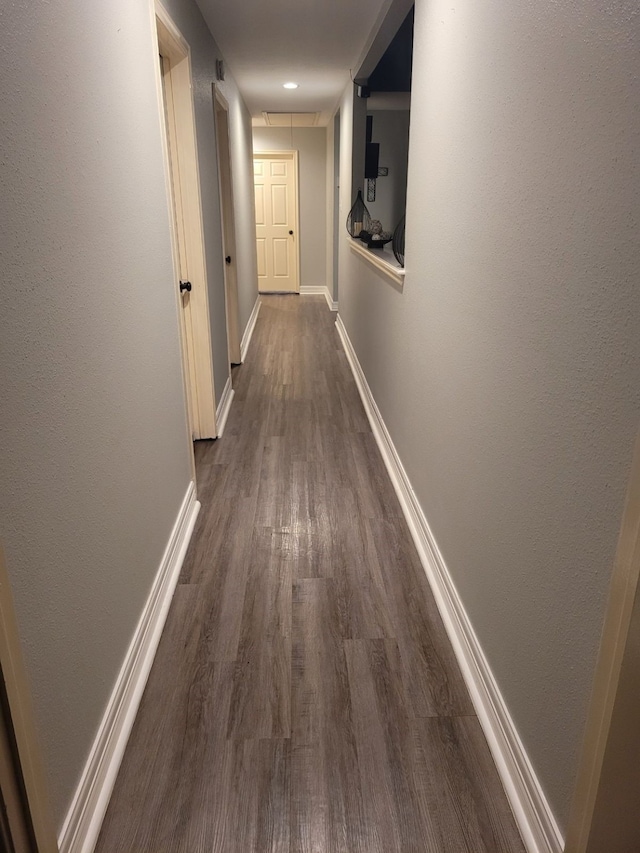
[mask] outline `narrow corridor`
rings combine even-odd
[[[496,771],[367,420],[327,305],[323,297],[265,296],[246,364],[234,371],[235,398],[223,438],[196,446],[197,480],[202,509],[97,846],[98,853],[250,853],[521,853],[523,848]]]

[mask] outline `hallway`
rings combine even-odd
[[[519,853],[523,848],[492,760],[373,437],[324,297],[265,296],[247,362],[234,372],[235,399],[223,438],[196,447],[198,492],[203,506],[96,849],[100,853],[223,853],[302,851],[322,853]]]

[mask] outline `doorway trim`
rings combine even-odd
[[[173,241],[173,262],[176,304],[180,319],[182,354],[186,402],[192,439],[217,437],[215,393],[208,297],[208,281],[205,250],[191,70],[190,48],[164,7],[156,0],[154,7],[158,52],[163,56],[164,76],[157,62],[156,76],[160,117],[163,126],[162,143],[165,156],[165,175]],[[179,280],[184,277],[191,281],[192,291],[182,295],[178,288]],[[167,112],[163,94],[163,75],[167,90]]]
[[[613,774],[623,790],[638,779],[629,780],[629,765],[627,754],[635,757],[640,739],[636,733],[638,710],[637,641],[640,630],[638,600],[640,585],[640,432],[636,439],[631,471],[610,584],[609,593],[576,784],[574,792],[566,840],[566,853],[587,853],[594,849],[592,835],[596,823],[614,825],[615,815],[610,814],[607,798],[616,793],[608,789],[608,797],[600,798]],[[636,811],[628,813],[633,833],[640,834],[640,820]],[[612,851],[621,847],[612,843]],[[624,742],[624,751],[619,750]]]
[[[233,165],[231,152],[228,102],[214,82],[212,85],[216,139],[216,144],[223,252],[225,258],[224,271],[225,295],[225,305],[229,364],[238,364],[242,363],[239,324],[239,317],[235,217],[233,185]]]
[[[340,142],[342,130],[341,121],[341,111],[338,107],[331,120],[331,148],[327,153],[328,170],[330,178],[329,206],[330,210],[328,228],[329,232],[332,236],[331,243],[331,252],[328,258],[328,266],[330,277],[332,301],[337,310],[339,279],[339,252],[341,231],[340,224],[341,217],[340,212]]]
[[[296,239],[294,256],[296,265],[297,287],[296,291],[286,291],[293,293],[300,293],[301,283],[300,239],[299,192],[299,153],[297,149],[283,149],[281,150],[270,150],[254,151],[252,162],[259,158],[284,159],[290,159],[293,165],[294,187],[294,226]],[[254,188],[255,186],[255,173],[254,175]]]
[[[4,748],[0,765],[0,789],[7,808],[8,826],[16,852],[57,853],[58,849],[51,806],[35,724],[30,690],[24,665],[10,583],[1,545],[0,546],[0,668],[4,689],[4,699],[0,724]],[[31,836],[27,843],[26,836]]]

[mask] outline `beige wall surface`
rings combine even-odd
[[[190,46],[203,217],[208,278],[209,303],[216,397],[219,402],[229,375],[224,284],[224,260],[222,244],[212,85],[216,79],[215,61],[222,56],[194,0],[164,0],[163,4]],[[217,84],[229,105],[229,126],[236,225],[236,251],[240,336],[245,328],[257,297],[257,273],[255,251],[253,200],[253,177],[250,116],[240,95],[230,70],[225,68],[225,80]]]
[[[4,289],[0,315],[0,537],[4,544],[58,827],[63,819],[185,495],[191,475],[165,177],[155,75],[157,58],[148,0],[113,0],[103,5],[71,0],[64,4],[8,4],[2,9],[0,188],[4,208],[0,236]]]
[[[406,280],[402,294],[348,250],[344,228],[340,251],[340,311],[370,385],[540,781],[562,827],[566,826],[640,406],[639,205],[640,108],[636,89],[640,52],[637,4],[526,2],[513,5],[491,0],[461,6],[417,0],[407,206]],[[350,85],[342,102],[341,204],[347,211],[351,134],[346,118],[353,104]]]
[[[299,203],[300,225],[300,286],[326,286],[327,221],[326,153],[326,128],[294,128],[292,133],[289,128],[254,127],[253,132],[253,151],[299,150]]]

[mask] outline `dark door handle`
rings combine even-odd
[[[180,291],[181,293],[185,291],[190,292],[191,292],[192,288],[192,285],[190,281],[185,281],[181,280],[179,284]]]
[[[225,261],[227,265],[231,264],[231,256],[226,256],[225,259]]]
[[[293,235],[294,231],[293,233],[293,230],[289,230],[289,235]]]

